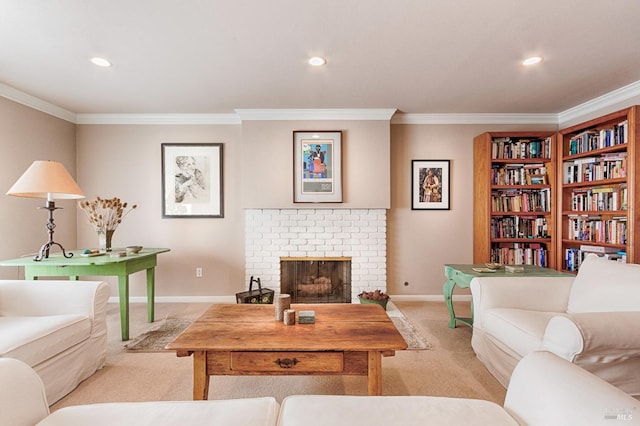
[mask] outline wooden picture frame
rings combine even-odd
[[[162,218],[224,218],[223,199],[223,144],[219,143],[161,143],[162,153]]]
[[[412,160],[411,189],[411,210],[450,210],[450,160]]]
[[[322,203],[327,202],[342,203],[342,131],[293,131],[294,151],[293,155],[294,161],[294,202]]]

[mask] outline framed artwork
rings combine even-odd
[[[219,143],[190,143],[178,144],[164,143],[161,145],[162,151],[162,215],[165,218],[224,218],[223,201],[223,145]]]
[[[412,210],[450,210],[450,160],[412,160],[411,192],[412,204],[411,206]]]
[[[294,202],[309,202],[314,203],[331,202],[342,203],[342,162],[341,153],[342,131],[293,131],[294,147]]]

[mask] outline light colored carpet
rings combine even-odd
[[[395,356],[383,358],[383,395],[426,395],[485,399],[503,405],[505,390],[477,359],[470,345],[471,328],[463,326],[450,330],[447,325],[449,318],[444,302],[394,302],[415,328],[431,345],[431,350],[398,351]],[[126,351],[120,337],[119,309],[117,304],[108,304],[108,344],[106,365],[82,383],[71,393],[50,408],[55,411],[61,407],[99,402],[173,400],[190,400],[192,396],[192,357],[177,357],[173,352],[131,353]],[[229,376],[216,376],[211,378],[209,399],[225,399],[264,396],[274,396],[279,402],[289,394],[340,394],[363,395],[367,393],[366,377],[352,376],[233,377]],[[156,318],[197,318],[209,304],[181,303],[158,303],[156,307]],[[146,304],[133,303],[130,310],[130,333],[133,337],[141,335],[152,326],[146,322]],[[468,303],[455,303],[456,313],[461,316],[470,316],[470,307]]]
[[[190,324],[193,320],[180,318],[165,318],[151,325],[150,329],[123,346],[127,352],[161,352],[166,351],[165,346],[169,343]],[[386,312],[406,342],[408,346],[407,350],[426,350],[431,349],[431,345],[425,340],[411,323],[394,304],[389,303]]]

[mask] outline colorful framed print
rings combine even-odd
[[[450,160],[412,160],[411,191],[411,206],[412,210],[450,210]]]
[[[219,143],[191,143],[178,144],[162,143],[162,218],[224,218],[223,201],[223,145]]]
[[[329,202],[342,203],[342,159],[341,155],[342,131],[293,131],[294,145],[294,203],[303,202],[316,203]]]

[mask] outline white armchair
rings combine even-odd
[[[47,400],[53,404],[71,391],[81,382],[103,366],[106,357],[107,335],[106,313],[110,289],[106,283],[99,281],[0,280],[0,358],[7,357],[21,360],[30,366],[38,373],[45,385]]]
[[[473,298],[474,318],[472,346],[478,357],[495,377],[506,387],[517,362],[531,351],[548,350],[588,370],[631,395],[640,395],[640,292],[640,265],[616,262],[590,255],[584,260],[576,277],[483,277],[473,279],[470,286]]]

